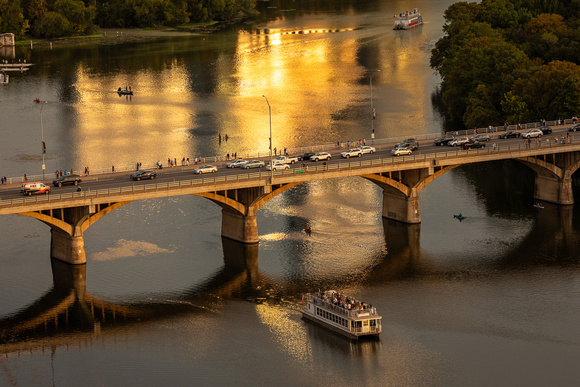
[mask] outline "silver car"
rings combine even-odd
[[[370,153],[372,153],[371,154],[376,152],[376,148],[369,146],[363,146],[359,148],[362,152],[363,154]]]
[[[265,166],[265,164],[263,161],[257,160],[253,160],[249,161],[245,162],[247,163],[242,164],[241,168],[245,169],[256,168],[260,168]]]
[[[286,170],[290,169],[290,166],[287,164],[282,163],[274,161],[273,165],[272,167],[269,163],[266,168],[267,170],[271,170],[273,169],[274,171],[281,170]]]
[[[246,164],[247,160],[241,159],[237,159],[227,163],[226,166],[228,168],[236,168],[241,167],[245,162]]]
[[[192,171],[196,174],[213,173],[217,172],[217,167],[212,165],[205,165],[203,166],[195,169]]]
[[[525,139],[541,137],[543,134],[542,130],[535,128],[536,129],[531,129],[525,132],[521,133],[521,137]]]

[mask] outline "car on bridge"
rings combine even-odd
[[[471,141],[465,142],[467,143],[462,144],[462,148],[465,149],[466,149],[485,148],[485,144],[483,142],[475,141],[469,140]]]
[[[541,137],[543,135],[543,131],[541,129],[535,128],[534,129],[530,129],[525,132],[524,131],[521,135],[521,137],[525,139]]]
[[[463,144],[468,142],[470,138],[463,136],[462,137],[458,137],[448,142],[448,146],[453,146],[451,147],[460,146]]]
[[[322,160],[329,160],[331,159],[331,155],[327,152],[320,152],[310,157],[310,160],[316,162]]]
[[[306,153],[302,153],[297,156],[299,161],[311,160],[310,159],[310,157],[314,155],[314,153],[304,152]]]
[[[193,170],[194,173],[196,174],[213,173],[217,172],[218,168],[216,166],[210,165],[204,165]]]
[[[446,134],[434,140],[434,145],[436,146],[440,146],[447,145],[449,141],[451,141],[455,138],[454,136],[450,134]]]
[[[55,187],[60,187],[63,185],[78,185],[81,181],[82,183],[82,179],[79,175],[73,174],[69,174],[61,176],[57,179],[56,179],[52,182]]]
[[[412,138],[410,138],[404,140],[395,146],[395,148],[411,148],[412,151],[417,150],[419,147],[419,143],[416,139]]]
[[[412,149],[409,147],[405,148],[403,147],[397,147],[393,149],[392,149],[391,153],[395,156],[407,155],[411,155],[412,153]]]
[[[252,161],[248,161],[241,166],[242,169],[259,168],[261,168],[265,166],[265,164],[263,161],[259,160],[250,160]]]
[[[567,128],[568,133],[569,132],[573,132],[580,131],[580,123],[576,123],[578,124],[575,124]]]
[[[21,191],[24,195],[41,194],[41,193],[48,194],[50,193],[50,186],[44,184],[39,182],[33,182],[29,183],[26,183],[21,185]]]
[[[499,138],[502,139],[512,138],[516,138],[521,136],[521,133],[518,131],[512,130],[510,130],[506,132],[499,135]]]
[[[538,128],[541,130],[544,135],[549,134],[553,133],[552,132],[552,128],[548,126],[542,126]]]
[[[290,166],[287,164],[274,161],[272,165],[268,164],[266,167],[267,170],[275,170],[273,171],[282,170],[286,170],[290,169]]]
[[[246,164],[247,160],[241,159],[235,159],[235,160],[228,162],[226,165],[227,168],[236,168],[241,167],[245,162]]]
[[[489,141],[491,140],[491,137],[489,135],[485,134],[478,134],[470,138],[470,141],[476,141],[480,142]]]
[[[362,146],[358,148],[362,151],[363,154],[370,153],[372,153],[371,154],[376,152],[376,148],[369,146]]]
[[[341,153],[341,157],[345,158],[356,157],[361,157],[363,154],[362,150],[358,148],[353,148]]]
[[[131,174],[131,178],[136,181],[139,181],[143,179],[154,179],[158,176],[157,175],[156,171],[152,170],[140,170]]]

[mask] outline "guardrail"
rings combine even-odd
[[[338,163],[329,164],[319,163],[304,163],[305,167],[272,172],[274,177],[287,177],[302,173],[321,173],[346,169],[356,169],[391,164],[404,164],[462,157],[471,155],[512,153],[516,152],[520,153],[534,149],[551,149],[558,148],[563,149],[572,144],[575,139],[571,138],[562,140],[557,143],[536,143],[512,145],[499,145],[495,147],[489,146],[485,148],[464,150],[460,149],[420,154],[371,159],[361,159],[357,160],[347,159],[342,160]],[[88,189],[76,192],[54,194],[38,194],[34,196],[25,196],[21,198],[0,200],[0,207],[37,203],[62,201],[81,198],[125,194],[155,190],[166,190],[194,186],[198,186],[246,180],[265,180],[271,177],[271,171],[260,171],[258,172],[242,173],[210,177],[203,176],[196,178],[163,183],[151,183],[139,184],[133,183],[132,185],[113,188],[92,190]]]

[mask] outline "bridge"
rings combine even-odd
[[[423,144],[419,150],[408,156],[395,157],[391,155],[392,141],[377,148],[377,152],[353,160],[340,158],[340,150],[330,151],[332,159],[325,163],[315,162],[298,163],[288,170],[271,172],[222,168],[210,177],[192,174],[193,166],[183,166],[160,171],[159,179],[148,182],[131,182],[128,173],[114,173],[92,176],[84,181],[82,192],[72,188],[59,188],[58,193],[28,197],[21,196],[17,185],[3,189],[0,204],[0,214],[16,214],[38,219],[51,227],[51,257],[72,264],[86,264],[83,233],[101,217],[124,205],[136,200],[185,195],[197,195],[211,200],[222,208],[222,236],[246,244],[259,243],[256,214],[269,200],[295,186],[308,181],[358,176],[373,182],[383,189],[382,217],[410,224],[420,223],[419,193],[439,176],[461,165],[500,160],[516,160],[530,167],[535,173],[535,199],[562,205],[573,205],[572,176],[580,166],[580,143],[574,137],[566,136],[564,127],[554,128],[553,140],[526,144],[520,139],[498,139],[495,133],[488,147],[481,149],[467,150]]]

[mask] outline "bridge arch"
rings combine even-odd
[[[361,176],[373,182],[383,188],[383,202],[382,217],[408,223],[420,223],[420,215],[418,199],[419,192],[436,179],[445,173],[459,166],[459,164],[446,166],[425,168],[414,171],[416,173],[405,173],[401,172],[393,173],[385,173],[362,175]]]

